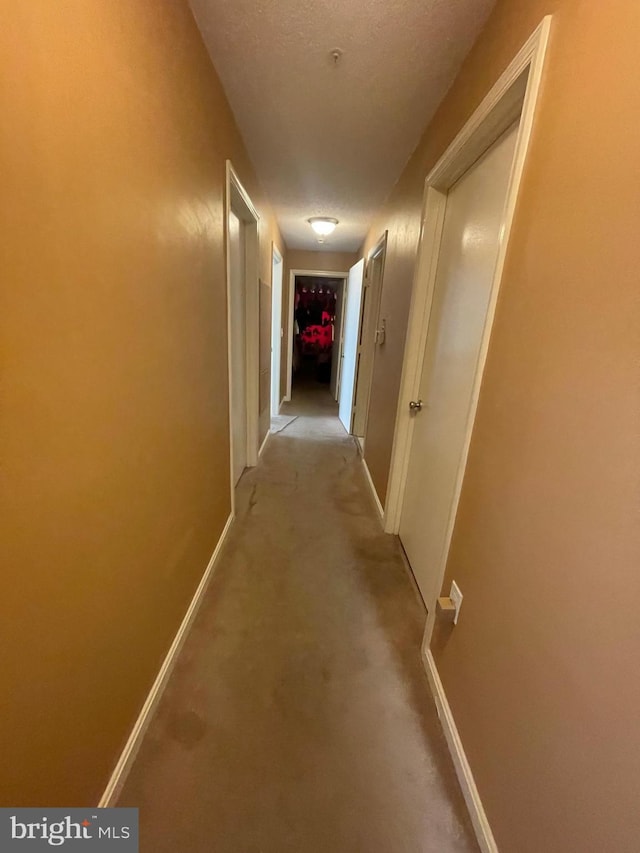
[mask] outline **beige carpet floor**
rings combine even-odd
[[[328,391],[319,386],[300,390],[282,412],[299,416],[281,432],[271,436],[259,467],[244,473],[237,492],[237,518],[203,603],[118,803],[140,808],[142,853],[455,853],[478,850],[419,656],[425,612],[402,560],[397,540],[382,533],[354,442],[343,430]]]

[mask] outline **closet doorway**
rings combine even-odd
[[[315,389],[328,391],[334,401],[338,398],[340,383],[345,285],[346,273],[340,273],[299,270],[292,270],[290,275],[289,362],[287,399],[291,398],[291,393],[303,388],[307,391]]]

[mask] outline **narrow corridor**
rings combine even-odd
[[[302,389],[282,411],[299,417],[271,438],[258,468],[245,472],[238,487],[235,523],[198,616],[118,803],[139,807],[143,853],[213,852],[218,853],[437,853],[478,850],[420,660],[424,610],[402,561],[396,540],[382,533],[367,487],[353,438],[345,434],[329,391]]]

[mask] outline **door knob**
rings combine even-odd
[[[410,401],[409,406],[411,412],[418,412],[422,410],[423,404],[422,400],[420,399],[416,401]]]

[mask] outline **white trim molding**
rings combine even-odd
[[[454,526],[496,306],[520,184],[531,136],[551,24],[551,16],[546,16],[493,87],[426,178],[419,248],[415,272],[392,451],[389,484],[385,510],[384,527],[386,532],[399,534],[403,502],[408,472],[414,421],[410,416],[408,401],[417,399],[422,373],[444,216],[448,191],[460,177],[509,126],[520,117],[518,136],[505,207],[502,233],[474,384],[466,434],[449,518],[445,545],[439,573],[443,574]],[[430,611],[434,602],[426,602]]]
[[[269,428],[264,438],[260,447],[258,456],[261,458],[266,448],[268,442],[271,435],[271,432]]]
[[[98,808],[105,808],[114,806],[130,771],[152,718],[162,696],[185,640],[191,628],[213,574],[216,564],[235,517],[230,514],[205,571],[147,697],[98,804]]]
[[[428,679],[435,701],[438,714],[453,761],[456,772],[471,819],[479,845],[483,853],[498,853],[498,849],[473,776],[472,771],[466,756],[458,730],[430,649],[424,649],[423,659]]]
[[[365,459],[360,450],[360,452],[363,468],[367,482],[369,486],[379,517],[382,523],[384,516],[384,510],[376,490],[372,477]]]

